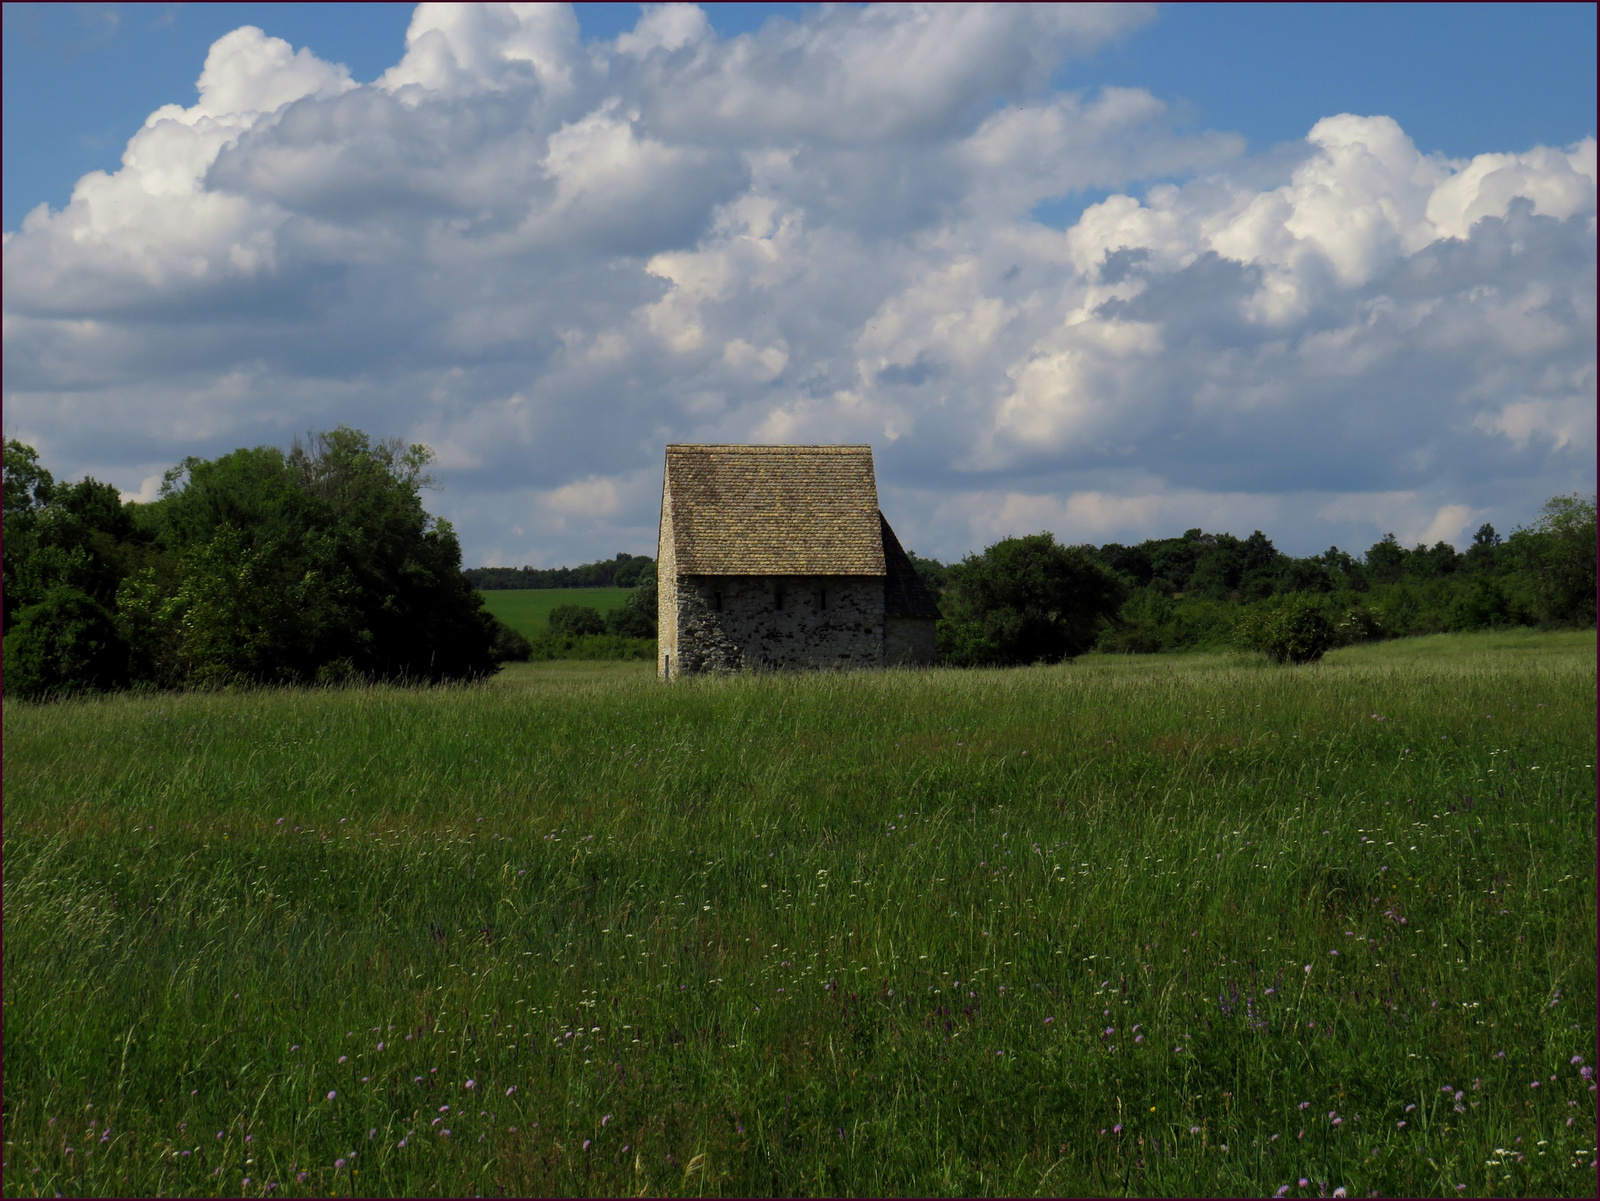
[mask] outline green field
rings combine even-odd
[[[657,681],[648,663],[525,663],[479,686],[144,695],[4,708],[5,1195],[984,1194],[1592,1196],[1596,1159],[1595,638],[1517,633],[1351,647],[1314,667],[1278,669],[1225,656],[1090,657],[1055,668]]]
[[[549,634],[548,617],[552,609],[565,603],[593,607],[603,615],[620,607],[633,590],[628,588],[602,587],[604,588],[479,590],[490,613],[513,629],[529,638]]]

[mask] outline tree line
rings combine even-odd
[[[462,569],[460,545],[449,523],[425,512],[430,450],[341,427],[280,448],[240,449],[212,461],[190,456],[167,473],[155,502],[123,502],[115,486],[90,479],[58,484],[29,445],[4,443],[3,684],[13,697],[133,686],[190,687],[240,682],[302,684],[355,679],[437,681],[482,678],[507,660],[546,657],[601,638],[632,644],[656,636],[656,564],[647,556],[627,554],[570,569]],[[1390,534],[1356,557],[1336,548],[1303,559],[1281,553],[1259,530],[1244,539],[1197,530],[1131,545],[1061,545],[1049,533],[1007,538],[954,564],[910,555],[943,612],[938,629],[940,659],[958,667],[1053,662],[1091,651],[1143,653],[1234,645],[1287,662],[1309,661],[1335,645],[1384,637],[1512,626],[1594,626],[1596,614],[1596,499],[1574,495],[1550,499],[1533,522],[1503,538],[1485,523],[1463,553],[1444,542],[1407,549]],[[585,606],[559,606],[550,617],[552,646],[535,646],[485,611],[478,588],[607,586],[633,586],[626,604],[605,617]]]
[[[475,588],[483,590],[538,589],[608,587],[634,588],[639,586],[648,572],[653,578],[654,562],[649,556],[618,553],[613,559],[567,567],[540,569],[529,566],[519,567],[482,567],[466,569],[465,574]]]
[[[1481,525],[1465,553],[1444,542],[1407,549],[1390,533],[1358,557],[1332,547],[1321,555],[1299,558],[1283,554],[1258,530],[1245,539],[1191,528],[1181,536],[1132,544],[1060,546],[1049,533],[1006,539],[955,564],[910,556],[944,612],[938,631],[940,658],[954,665],[1051,662],[1090,650],[1141,653],[1233,646],[1264,653],[1281,662],[1309,662],[1335,646],[1389,637],[1513,626],[1593,627],[1596,620],[1596,508],[1594,496],[1570,495],[1549,499],[1533,522],[1503,539],[1490,524]]]

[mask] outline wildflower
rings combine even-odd
[[[1306,974],[1310,974],[1312,970],[1312,965],[1308,964],[1304,966],[1304,971]]]
[[[1285,1185],[1279,1188],[1274,1195],[1275,1198],[1280,1198],[1284,1197],[1291,1186]]]
[[[582,1150],[586,1151],[590,1148],[592,1140],[584,1139],[582,1146]]]
[[[476,1082],[469,1078],[465,1083],[464,1087],[470,1090],[476,1088]]]
[[[292,1045],[290,1049],[291,1053],[296,1052],[301,1049],[299,1045]]]
[[[1590,1066],[1585,1066],[1580,1069],[1580,1076],[1586,1080],[1593,1076],[1593,1070]]]
[[[509,1096],[513,1095],[517,1090],[517,1086],[513,1085],[507,1087],[506,1091],[506,1095]]]
[[[1397,1120],[1397,1128],[1405,1128],[1408,1123],[1404,1120]]]
[[[1304,1188],[1308,1186],[1309,1182],[1307,1178],[1300,1178],[1298,1181],[1298,1187]]]
[[[327,1095],[327,1100],[330,1101],[334,1100],[337,1095],[337,1090],[330,1090]],[[218,1137],[221,1137],[219,1132]]]
[[[1047,1016],[1044,1020],[1044,1024],[1051,1024],[1054,1020],[1053,1016]]]
[[[1192,1126],[1189,1131],[1191,1135],[1197,1135],[1201,1132],[1201,1128],[1198,1126]]]
[[[338,1158],[335,1162],[335,1169],[343,1169],[346,1165],[346,1160],[343,1158]]]
[[[451,1136],[451,1132],[448,1128],[440,1130],[440,1137],[446,1138]]]
[[[611,1119],[611,1115],[608,1114],[603,1117],[601,1121],[602,1128],[608,1125]]]
[[[1113,1134],[1120,1134],[1122,1131],[1122,1124],[1116,1124],[1113,1128]]]
[[[1335,1198],[1344,1198],[1348,1196],[1346,1189],[1341,1186],[1334,1189],[1332,1196]]]
[[[1571,1065],[1577,1066],[1583,1063],[1583,1057],[1580,1055],[1574,1055],[1570,1061]]]
[[[1310,1107],[1310,1101],[1302,1101],[1299,1105],[1299,1109],[1303,1111]]]
[[[337,1061],[340,1064],[346,1063],[348,1060],[348,1056],[341,1055]]]
[[[1334,1126],[1338,1126],[1342,1124],[1342,1118],[1336,1117],[1332,1119],[1332,1123]]]
[[[385,1043],[381,1041],[377,1045],[377,1051],[382,1052],[385,1048]]]

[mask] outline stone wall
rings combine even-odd
[[[672,674],[747,670],[868,668],[884,666],[884,586],[882,577],[833,577],[678,576],[675,591]],[[669,636],[662,625],[663,646]]]
[[[678,669],[678,605],[677,590],[671,585],[676,577],[675,544],[670,501],[666,495],[664,483],[661,523],[658,541],[657,573],[658,587],[658,677],[667,678]]]
[[[934,663],[936,655],[936,619],[919,617],[887,617],[885,624],[885,661],[888,666],[928,666]]]

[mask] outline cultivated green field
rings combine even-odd
[[[480,590],[479,594],[491,614],[519,633],[531,638],[549,634],[548,614],[558,605],[573,604],[592,607],[604,615],[620,607],[633,590],[627,588],[605,587],[604,588]]]
[[[1277,669],[1224,656],[1089,658],[1058,668],[654,682],[648,664],[519,664],[482,687],[142,696],[4,708],[5,1194],[976,1194],[1593,1195],[1596,1140],[1595,661],[1593,638],[1517,634],[1352,648],[1313,668]]]

